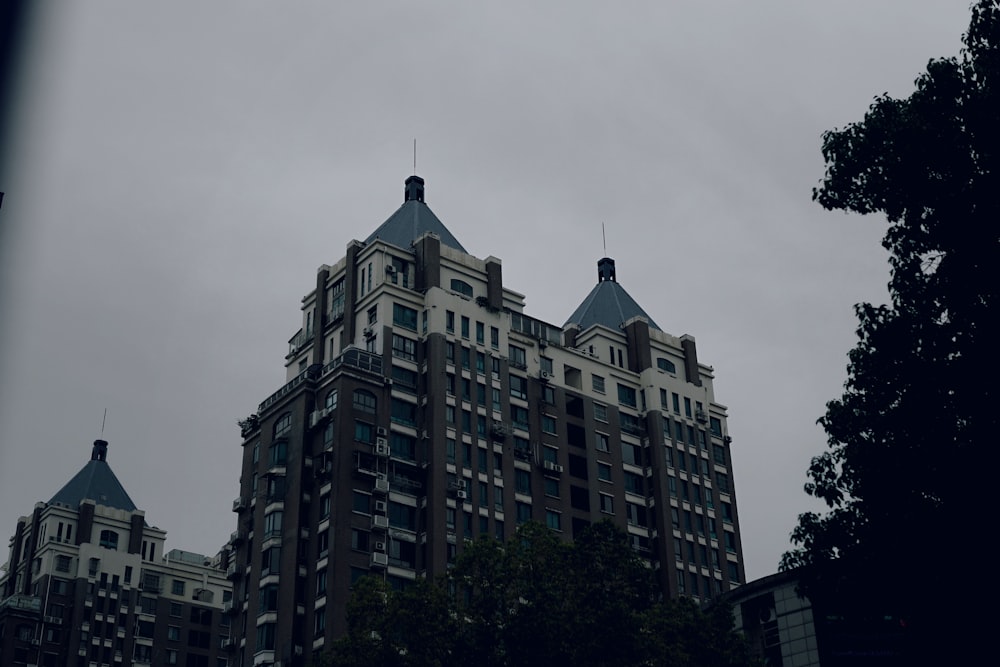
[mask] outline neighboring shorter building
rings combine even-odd
[[[778,573],[750,582],[725,594],[724,598],[733,608],[736,629],[744,633],[750,643],[753,654],[769,667],[818,667],[820,663],[812,606],[809,600],[797,593],[798,577],[796,571]]]
[[[149,526],[107,463],[107,441],[96,440],[88,463],[46,503],[37,503],[31,516],[21,517],[10,541],[9,559],[0,578],[0,665],[70,666],[181,665],[204,667],[221,667],[228,664],[229,616],[223,614],[223,606],[231,601],[231,589],[218,556],[211,558],[177,549],[164,553],[165,530]]]

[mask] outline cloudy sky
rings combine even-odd
[[[816,420],[845,382],[846,352],[854,345],[854,303],[885,300],[888,274],[880,219],[824,212],[810,197],[823,172],[821,132],[860,119],[876,93],[906,96],[929,58],[957,54],[970,13],[964,0],[577,2],[273,2],[67,3],[35,13],[0,172],[0,412],[0,535],[11,535],[19,517],[47,499],[87,461],[106,408],[110,463],[149,522],[168,530],[168,547],[214,554],[234,528],[241,441],[236,423],[283,383],[287,340],[300,326],[299,299],[313,287],[317,266],[340,259],[349,240],[364,238],[399,206],[418,140],[418,172],[427,179],[427,202],[472,255],[503,259],[505,285],[527,295],[528,314],[561,325],[595,283],[604,222],[619,281],[667,332],[696,336],[700,360],[716,367],[716,398],[729,407],[736,485],[748,578],[774,573],[798,513],[818,506],[802,492],[808,460],[826,446]]]

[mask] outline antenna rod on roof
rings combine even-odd
[[[102,428],[101,433],[102,439],[103,439],[105,428],[107,412],[107,408],[105,408],[104,412],[104,416],[102,420]]]
[[[416,175],[417,155],[417,141],[414,137],[413,144],[413,174]]]
[[[602,220],[602,236],[604,251],[604,255],[607,256],[606,241],[605,224]]]

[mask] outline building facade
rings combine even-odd
[[[352,241],[339,263],[319,267],[313,289],[302,300],[303,319],[286,355],[287,381],[240,424],[243,438],[241,492],[232,505],[238,517],[227,570],[234,583],[235,665],[303,665],[345,631],[344,607],[355,579],[374,572],[400,587],[417,577],[443,574],[469,541],[483,535],[505,539],[528,520],[539,521],[569,540],[593,522],[609,518],[628,532],[634,548],[651,562],[666,595],[710,598],[740,584],[744,576],[725,407],[715,400],[712,368],[699,362],[694,338],[664,333],[618,282],[613,259],[600,259],[597,283],[562,327],[525,315],[525,297],[504,285],[500,259],[472,257],[424,202],[424,181],[415,175],[406,181],[403,205],[364,241]]]
[[[90,461],[47,502],[37,503],[31,515],[20,518],[10,542],[9,556],[0,581],[0,666],[80,667],[185,665],[203,667],[223,667],[230,664],[229,631],[230,616],[222,613],[223,605],[231,601],[231,590],[219,556],[210,558],[177,549],[164,553],[166,531],[148,525],[107,463],[108,443],[100,439],[94,443]]]

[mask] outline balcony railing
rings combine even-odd
[[[8,597],[0,603],[0,609],[4,608],[35,612],[41,612],[41,598],[38,597],[16,594]]]
[[[382,359],[379,355],[351,346],[346,349],[336,358],[324,367],[323,372],[324,375],[342,366],[347,366],[361,370],[368,373],[381,376],[383,372]]]

